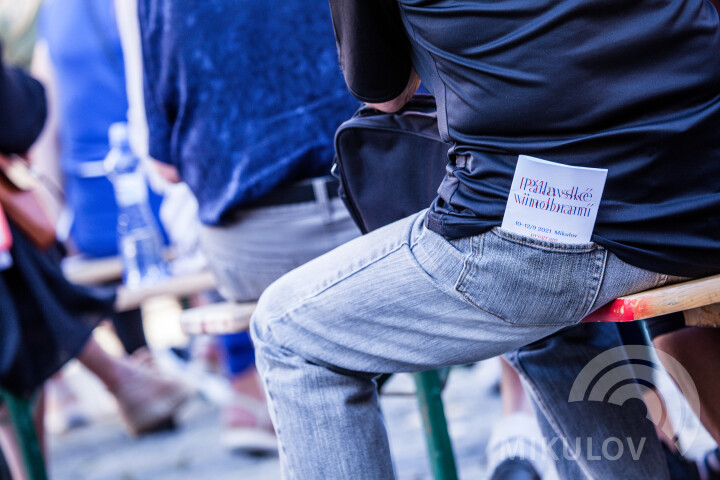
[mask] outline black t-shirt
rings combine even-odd
[[[380,103],[388,101],[400,95],[406,86],[412,67],[410,56],[410,46],[401,23],[397,4],[391,0],[350,0],[331,0],[330,4],[340,63],[349,90],[358,99],[368,103]]]
[[[628,263],[665,274],[696,276],[720,273],[720,34],[716,9],[706,0],[628,2],[624,0],[541,0],[537,2],[510,0],[502,2],[441,0],[330,0],[340,59],[349,88],[356,97],[370,103],[384,102],[398,95],[406,86],[412,64],[437,101],[440,134],[451,144],[449,170],[427,215],[426,226],[450,239],[477,234],[501,224],[518,156],[524,154],[563,164],[608,169],[608,176],[592,238]]]

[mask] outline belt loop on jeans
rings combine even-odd
[[[327,178],[316,178],[312,180],[312,186],[316,202],[320,210],[320,214],[324,225],[331,224],[332,218],[332,208],[330,202],[327,186]]]

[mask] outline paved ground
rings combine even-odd
[[[51,472],[53,480],[238,480],[274,480],[279,478],[278,462],[276,457],[257,458],[228,454],[219,445],[220,427],[218,423],[218,408],[209,402],[198,398],[184,410],[181,420],[181,428],[177,431],[152,435],[139,439],[129,439],[118,421],[107,415],[92,424],[58,436],[51,436],[50,449]],[[495,375],[488,372],[492,366],[454,369],[445,394],[445,403],[461,477],[465,479],[484,479],[484,451],[491,423],[499,415],[499,398],[492,387]],[[400,480],[430,480],[425,449],[416,402],[413,396],[398,397],[382,397],[382,408],[387,422],[393,456]],[[409,377],[399,378],[387,387],[389,391],[412,391],[412,381]],[[108,400],[101,392],[93,392],[100,403]]]
[[[81,378],[87,403],[86,408],[100,419],[90,425],[62,435],[50,436],[51,477],[57,480],[279,480],[278,462],[276,457],[257,458],[230,454],[219,446],[220,428],[216,403],[198,397],[185,408],[180,419],[181,428],[176,431],[152,435],[139,439],[129,439],[113,412],[112,400],[107,393],[80,375],[74,374],[71,379]],[[486,480],[485,463],[485,449],[492,424],[500,415],[500,401],[495,389],[498,371],[497,359],[469,368],[454,368],[444,395],[446,412],[448,417],[461,480]],[[416,401],[413,396],[383,396],[381,404],[388,428],[392,452],[399,480],[431,480]],[[707,433],[699,430],[697,435],[693,434],[691,456],[699,456],[713,444]],[[387,391],[411,392],[413,388],[411,376],[397,376],[387,387]],[[678,411],[679,394],[671,395],[673,387],[669,380],[659,386],[672,411]],[[203,381],[205,397],[217,400],[222,397],[221,382]],[[696,418],[690,421],[697,426]]]

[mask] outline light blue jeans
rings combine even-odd
[[[668,277],[630,266],[596,244],[558,245],[519,236],[497,229],[478,236],[449,241],[423,227],[424,211],[354,240],[294,270],[271,285],[261,297],[251,326],[259,369],[265,385],[278,438],[284,478],[298,480],[322,479],[381,480],[394,478],[387,437],[378,406],[374,378],[378,373],[411,372],[479,361],[534,342],[574,324],[596,308],[617,297],[663,284]],[[641,460],[594,462],[578,459],[587,475],[600,479],[667,479],[667,473],[655,433],[647,439]]]
[[[504,356],[523,378],[526,390],[534,400],[538,421],[546,441],[546,453],[554,462],[560,478],[568,480],[600,479],[664,479],[667,474],[664,470],[665,461],[652,423],[645,418],[647,411],[639,389],[627,396],[633,399],[620,405],[596,401],[568,402],[571,390],[582,369],[595,357],[623,344],[615,323],[584,323],[561,330],[550,336],[508,353]],[[608,360],[603,373],[628,361],[625,353],[616,349],[616,356]],[[628,378],[619,378],[607,395],[619,387],[627,388]],[[640,454],[633,459],[633,451]]]

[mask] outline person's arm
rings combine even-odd
[[[398,4],[391,0],[330,0],[330,4],[340,63],[349,90],[355,97],[373,107],[386,112],[397,111],[408,102],[419,86],[419,80],[413,68],[410,53],[410,45],[400,15]]]
[[[42,130],[47,112],[44,89],[40,83],[21,70],[5,66],[0,59],[0,152],[7,153],[25,153],[37,138]]]
[[[142,47],[137,0],[115,0],[114,4],[124,59],[126,86],[128,102],[128,123],[131,146],[141,160],[152,167],[147,169],[148,179],[153,190],[160,192],[165,191],[166,185],[163,180],[170,183],[179,183],[180,179],[176,167],[167,163],[160,162],[151,158],[148,153],[149,147],[149,137],[143,85]],[[158,174],[162,179],[158,179]]]
[[[44,39],[39,39],[35,45],[30,69],[31,73],[45,88],[47,103],[47,118],[42,132],[29,151],[29,158],[35,172],[39,172],[42,177],[56,186],[64,185],[62,170],[60,164],[61,145],[59,131],[57,92],[56,80],[48,45]],[[63,205],[56,192],[40,187],[37,191],[41,197],[49,215],[55,222],[60,217]]]
[[[406,88],[396,97],[389,101],[381,103],[373,103],[365,102],[370,106],[378,110],[388,113],[392,113],[401,109],[412,97],[418,89],[420,85],[420,79],[414,69],[412,69],[410,75]]]
[[[141,67],[143,100],[148,134],[148,153],[159,175],[169,182],[176,183],[182,179],[171,155],[171,134],[176,108],[175,75],[176,67],[170,54],[163,50],[163,38],[164,26],[163,9],[157,4],[157,0],[137,0],[137,16],[139,20],[140,43],[142,62]]]
[[[58,179],[60,171],[59,161],[60,155],[60,142],[57,107],[57,92],[54,71],[47,42],[43,39],[39,39],[36,43],[34,48],[30,71],[34,78],[38,80],[44,87],[46,96],[47,113],[44,128],[30,151],[30,158],[34,165],[43,162],[49,172],[53,172],[52,178]]]

